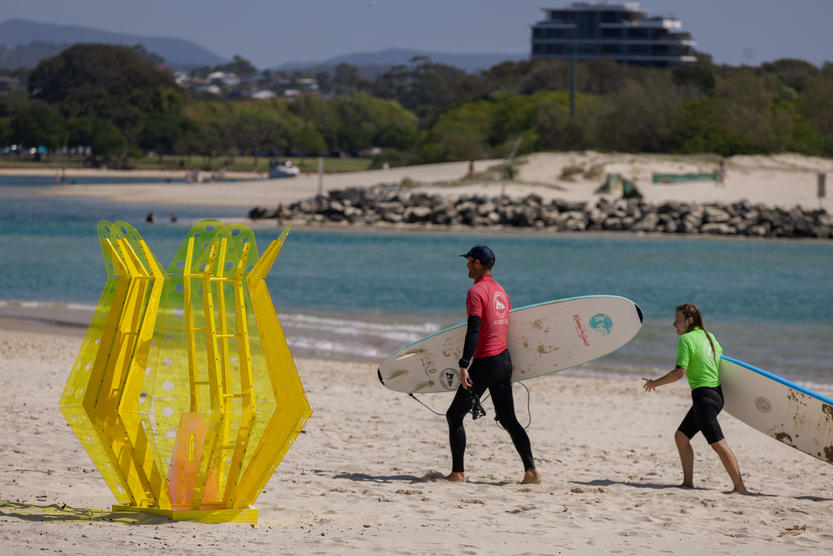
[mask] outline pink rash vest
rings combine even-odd
[[[479,339],[473,358],[481,358],[499,354],[507,349],[506,337],[508,332],[509,314],[511,307],[509,297],[501,286],[489,275],[478,278],[468,292],[466,302],[467,315],[481,317],[481,323]]]

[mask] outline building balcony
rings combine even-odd
[[[673,64],[676,63],[689,63],[698,61],[695,56],[685,55],[662,55],[640,54],[578,54],[577,61],[608,60],[625,63],[632,62],[664,62]],[[542,53],[534,55],[534,59],[571,60],[572,52],[565,52],[563,53]]]
[[[607,44],[628,45],[664,45],[671,46],[676,45],[697,44],[693,41],[680,40],[675,38],[652,39],[638,38],[601,38],[597,39],[591,38],[549,37],[533,37],[533,42],[573,44],[580,45],[603,45]]]

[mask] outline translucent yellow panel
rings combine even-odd
[[[174,518],[215,521],[257,520],[252,504],[312,413],[264,281],[288,233],[288,228],[259,259],[253,232],[247,226],[207,220],[194,225],[165,271],[136,230],[126,222],[99,222],[98,231],[108,279],[59,403],[63,414],[120,503],[119,508],[160,513]]]

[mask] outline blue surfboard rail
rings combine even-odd
[[[590,298],[613,298],[625,300],[633,304],[637,311],[641,323],[643,320],[643,314],[641,309],[636,303],[629,299],[620,296],[606,295],[588,295],[549,301],[535,304],[513,309],[509,312],[513,312],[551,304],[561,302],[571,301]],[[416,344],[433,337],[467,325],[466,322],[456,325],[427,336],[398,349],[383,360],[382,362],[402,351]]]
[[[745,368],[768,378],[816,399],[833,406],[833,400],[808,388],[799,385],[779,376],[741,361],[725,356],[721,356],[721,358]]]

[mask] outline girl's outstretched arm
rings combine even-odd
[[[659,379],[654,380],[642,377],[646,381],[643,386],[645,390],[649,392],[660,386],[672,383],[685,376],[686,370],[679,366]]]

